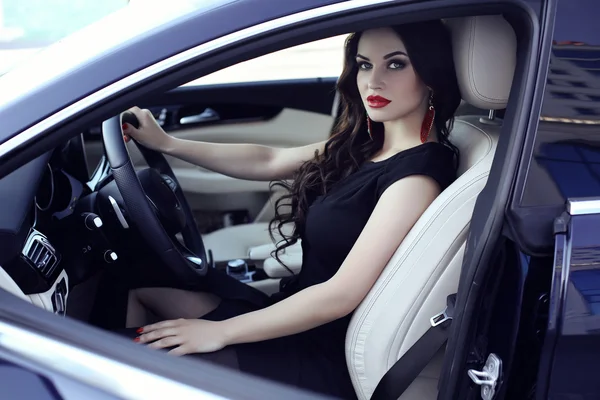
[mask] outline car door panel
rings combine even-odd
[[[594,374],[597,356],[600,351],[600,312],[598,292],[600,294],[600,271],[598,259],[600,245],[598,224],[600,220],[600,210],[598,206],[598,197],[581,199],[568,199],[566,210],[554,223],[555,247],[551,289],[547,299],[548,321],[543,344],[542,358],[539,366],[538,399],[545,398],[549,399],[585,397],[593,393],[592,398],[600,391],[600,385]]]
[[[189,87],[185,86],[148,99],[146,103],[138,105],[152,111],[157,119],[161,119],[161,112],[165,111],[163,129],[172,134],[193,129],[209,127],[213,128],[224,125],[235,126],[264,122],[273,119],[277,122],[291,122],[286,119],[292,116],[287,110],[308,113],[301,115],[303,124],[308,123],[307,116],[331,118],[335,95],[335,77],[325,79],[305,79],[288,81],[245,83]],[[91,168],[96,165],[102,155],[101,128],[98,124],[85,133],[88,161]],[[181,124],[181,119],[201,114],[208,109],[212,109],[219,115],[218,119],[208,119],[192,124]],[[287,127],[286,132],[300,127],[293,125]],[[220,131],[218,139],[222,141],[227,140]],[[300,144],[306,141],[300,138],[295,141]],[[247,142],[252,139],[243,137]],[[228,139],[234,141],[239,139]]]
[[[308,79],[290,81],[246,83],[202,86],[185,86],[150,99],[139,107],[151,109],[157,120],[169,134],[181,139],[219,143],[247,143],[277,147],[290,147],[301,146],[324,140],[328,137],[334,123],[333,110],[335,78],[318,80]],[[242,218],[237,222],[266,221],[272,217],[273,196],[268,182],[241,180],[216,173],[175,158],[166,156],[183,188],[190,205],[200,220],[208,213],[214,216],[229,212],[241,212]],[[100,129],[96,128],[85,134],[89,168],[93,170],[103,153]],[[130,143],[128,147],[133,163],[139,168],[147,167],[134,143]],[[207,232],[219,227],[219,223],[204,227],[203,231]]]
[[[117,397],[98,389],[75,377],[63,375],[35,364],[25,358],[8,352],[0,345],[0,385],[2,389],[2,398],[11,399],[61,400],[79,399],[83,398],[97,400],[116,400]]]
[[[506,210],[503,231],[504,238],[496,244],[496,253],[487,276],[474,274],[465,280],[471,288],[477,287],[480,294],[471,297],[479,301],[487,296],[497,296],[489,312],[456,301],[462,312],[454,322],[464,333],[471,325],[469,355],[463,359],[473,376],[489,361],[491,353],[501,359],[504,384],[495,392],[498,399],[528,398],[547,399],[597,397],[599,384],[592,376],[599,348],[597,297],[598,289],[598,209],[588,208],[588,215],[576,215],[564,205],[573,202],[583,204],[600,196],[600,183],[597,168],[600,153],[598,149],[599,104],[599,77],[591,64],[599,55],[599,35],[587,15],[597,15],[598,3],[592,1],[575,4],[569,1],[546,1],[541,10],[539,58],[535,81],[537,86],[529,114],[528,126],[523,125],[523,142],[519,170],[514,180],[503,179],[512,185],[509,206]],[[474,384],[462,368],[455,368],[457,380],[444,387],[447,391],[464,376],[464,388]],[[487,322],[481,325],[490,332],[481,334],[482,329],[466,322],[464,316],[470,313]],[[509,107],[505,123],[515,119]],[[478,236],[478,244],[488,240]],[[501,279],[495,279],[497,271],[501,271]],[[489,284],[481,284],[483,279],[489,279]],[[528,107],[525,101],[518,107]]]

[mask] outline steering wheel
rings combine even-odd
[[[125,212],[121,224],[126,224],[125,215],[138,229],[142,237],[181,283],[192,284],[208,272],[209,264],[202,239],[190,208],[179,183],[167,161],[161,153],[150,149],[133,140],[150,168],[136,172],[123,137],[122,124],[126,122],[138,128],[140,123],[132,112],[125,112],[103,122],[102,129],[103,141],[108,161],[120,196],[118,200],[111,199],[111,202],[121,202]],[[180,232],[183,238],[184,245],[176,237]]]

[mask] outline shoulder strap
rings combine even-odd
[[[370,400],[397,400],[418,376],[448,339],[449,329],[453,316],[456,294],[452,294],[447,297],[447,307],[443,312],[431,318],[431,326],[423,336],[390,368],[382,378],[378,384]]]

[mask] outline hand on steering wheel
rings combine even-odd
[[[134,113],[126,112],[105,121],[102,126],[105,151],[128,219],[139,228],[140,233],[147,243],[150,249],[154,250],[162,260],[181,282],[193,286],[197,279],[207,273],[209,266],[205,249],[191,210],[177,179],[162,153],[156,150],[161,140],[143,140],[155,149],[147,147],[137,141],[138,135],[134,141],[150,168],[136,172],[129,154],[122,129],[124,123],[129,124],[139,133],[140,122]],[[185,246],[175,237],[179,232],[183,237]],[[164,135],[168,135],[157,125]],[[143,119],[145,124],[150,122]]]
[[[168,147],[172,137],[166,133],[158,123],[150,111],[146,109],[143,110],[137,107],[133,107],[123,114],[123,132],[125,141],[127,142],[132,139],[148,149],[160,152],[165,152]]]

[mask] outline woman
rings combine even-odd
[[[441,22],[433,21],[372,30],[350,35],[346,42],[344,68],[338,83],[343,112],[330,140],[299,148],[277,149],[254,145],[200,143],[171,138],[157,125],[149,112],[133,108],[141,123],[140,130],[124,125],[125,140],[132,137],[148,147],[223,174],[242,179],[274,181],[293,178],[286,201],[291,199],[291,213],[283,213],[279,201],[272,227],[280,228],[289,222],[295,226],[294,234],[278,246],[278,252],[302,238],[303,271],[273,298],[225,276],[212,282],[212,293],[195,293],[169,288],[142,288],[130,292],[127,322],[128,327],[141,327],[136,341],[154,348],[170,348],[172,354],[202,353],[201,357],[272,379],[343,398],[355,397],[345,360],[344,341],[351,314],[367,294],[405,236],[430,203],[455,179],[458,151],[447,138],[460,98],[453,62],[449,33]],[[144,317],[148,309],[165,321],[148,325]]]

